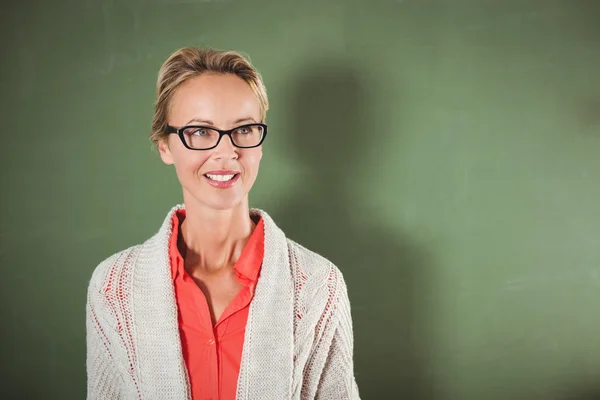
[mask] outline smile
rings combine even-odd
[[[224,181],[228,181],[234,178],[234,177],[239,174],[220,175],[205,174],[205,176],[212,180],[224,182]]]
[[[215,188],[224,189],[230,188],[234,186],[240,178],[240,173],[216,174],[212,174],[208,173],[203,175],[209,184]]]

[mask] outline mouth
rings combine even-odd
[[[218,174],[212,174],[208,173],[203,175],[209,184],[214,187],[220,189],[225,189],[233,187],[237,182],[240,178],[240,173]]]
[[[227,182],[232,180],[239,176],[239,173],[233,173],[235,174],[218,175],[208,174],[204,174],[205,177],[211,180],[218,182]]]

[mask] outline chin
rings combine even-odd
[[[233,203],[229,204],[225,203],[219,203],[215,204],[208,204],[209,207],[217,211],[225,211],[234,209],[241,204],[239,203]]]
[[[246,188],[240,185],[241,186],[222,190],[211,187],[194,187],[193,190],[184,190],[184,202],[188,203],[186,198],[195,203],[202,208],[206,208],[218,211],[232,210],[241,206],[245,206],[248,207],[248,197]]]
[[[224,211],[234,209],[244,204],[245,197],[240,195],[226,196],[218,196],[220,195],[206,196],[206,194],[203,196],[199,196],[198,200],[206,206],[212,209],[220,211]]]

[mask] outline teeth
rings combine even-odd
[[[216,175],[206,174],[206,176],[212,180],[218,181],[222,181],[222,182],[231,180],[235,175],[234,174],[226,175]]]

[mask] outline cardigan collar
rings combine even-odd
[[[179,203],[170,210],[158,232],[142,245],[132,271],[132,341],[136,347],[136,358],[130,361],[138,365],[141,398],[157,398],[167,388],[166,397],[190,399],[189,382],[181,347],[181,340],[179,335],[177,309],[169,262],[168,247],[172,230],[171,219],[176,211],[185,207]],[[264,398],[268,394],[279,393],[285,398],[290,398],[292,384],[293,362],[293,313],[294,305],[293,274],[291,270],[286,237],[267,213],[259,209],[251,209],[250,214],[259,215],[264,221],[265,246],[263,264],[249,312],[238,382],[238,400]],[[276,348],[274,352],[259,350],[267,347]]]

